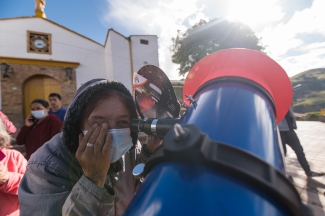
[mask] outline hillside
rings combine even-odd
[[[320,111],[320,109],[325,108],[325,68],[320,68],[318,69],[314,69],[303,72],[296,75],[290,78],[293,87],[295,88],[293,100],[293,108],[294,112],[301,113]]]

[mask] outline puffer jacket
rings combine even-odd
[[[19,199],[21,211],[21,216],[28,215],[110,215],[122,215],[127,206],[133,197],[140,183],[132,174],[132,169],[137,163],[144,162],[148,159],[147,153],[141,152],[141,146],[139,143],[123,157],[119,160],[123,165],[123,169],[119,172],[107,176],[105,185],[109,185],[108,189],[104,189],[97,186],[84,176],[80,165],[77,160],[70,155],[62,142],[61,134],[58,134],[36,151],[32,156],[28,162],[27,171],[19,187]],[[115,191],[110,191],[110,188]]]

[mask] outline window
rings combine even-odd
[[[149,41],[148,40],[140,39],[140,43],[143,44],[148,45],[149,43]]]

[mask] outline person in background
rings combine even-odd
[[[19,145],[26,145],[26,159],[28,160],[33,153],[46,142],[52,138],[55,135],[59,133],[62,127],[62,121],[54,115],[49,113],[49,106],[48,102],[42,99],[35,99],[31,104],[31,110],[32,110],[31,114],[26,117],[25,121],[25,125],[21,129],[18,134],[16,138],[16,143]]]
[[[34,153],[30,159],[27,170],[19,189],[19,200],[21,204],[21,216],[29,215],[122,215],[135,194],[141,182],[132,175],[132,170],[138,163],[147,161],[151,154],[159,144],[151,143],[141,146],[136,132],[131,132],[129,127],[131,119],[137,118],[135,106],[132,95],[122,83],[101,79],[95,79],[85,83],[78,89],[67,110],[62,133],[57,135]]]
[[[290,146],[294,151],[301,166],[305,172],[305,174],[309,177],[314,177],[321,176],[325,175],[325,173],[319,173],[312,171],[311,170],[304,153],[303,147],[302,147],[298,137],[294,130],[295,129],[297,129],[297,126],[295,118],[292,109],[290,108],[286,115],[283,119],[278,125],[280,133],[282,143],[284,151],[284,155],[286,156],[286,144]]]
[[[14,134],[16,131],[17,130],[13,123],[11,122],[5,114],[0,111],[0,118],[5,126],[6,127],[6,131],[10,134]]]
[[[27,162],[24,156],[19,152],[10,148],[11,138],[9,134],[6,129],[6,126],[0,118],[0,207],[0,216],[19,216],[20,212],[18,197],[18,188],[22,178],[26,170]]]
[[[59,117],[62,122],[64,121],[64,117],[66,113],[66,107],[65,109],[62,105],[62,99],[60,94],[56,93],[51,93],[48,98],[49,100],[50,105],[51,109],[50,108],[49,114],[54,114]]]

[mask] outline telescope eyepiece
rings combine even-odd
[[[173,129],[174,125],[179,122],[179,119],[175,118],[161,119],[153,118],[150,118],[146,119],[142,119],[144,120],[138,119],[132,119],[130,123],[130,127],[131,131],[136,132],[143,132],[148,135],[156,135],[162,138],[167,134],[169,130]]]

